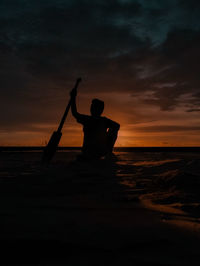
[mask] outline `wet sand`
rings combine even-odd
[[[59,153],[53,162],[48,168],[40,168],[39,163],[39,153],[13,153],[1,154],[1,180],[0,193],[1,197],[0,206],[1,219],[0,224],[0,235],[2,247],[0,263],[17,263],[51,265],[61,264],[66,265],[196,265],[200,262],[199,251],[200,236],[198,230],[195,226],[188,229],[184,226],[179,226],[169,221],[169,217],[161,211],[147,209],[141,201],[139,195],[143,195],[139,186],[131,198],[127,196],[127,191],[120,174],[123,169],[115,162],[107,161],[93,162],[91,168],[91,164],[74,162],[76,153]]]

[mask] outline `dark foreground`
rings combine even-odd
[[[67,151],[58,153],[52,164],[48,167],[41,167],[39,161],[41,157],[41,152],[0,152],[1,165],[0,172],[1,181],[0,192],[1,197],[0,206],[0,240],[2,244],[0,260],[1,264],[17,264],[67,265],[198,265],[200,261],[199,251],[200,227],[199,172],[198,167],[200,160],[199,152],[182,153],[154,152],[138,152],[116,151],[116,159],[87,163],[74,162],[78,151]]]

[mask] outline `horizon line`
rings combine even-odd
[[[113,150],[120,149],[162,149],[160,148],[165,149],[200,149],[200,146],[117,146],[113,148],[115,149]],[[27,149],[40,150],[45,148],[47,146],[0,146],[0,151],[4,150],[19,149]],[[71,149],[80,149],[83,147],[79,146],[58,146],[57,148],[58,150]]]

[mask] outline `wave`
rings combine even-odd
[[[137,195],[141,203],[146,207],[162,213],[168,214],[168,219],[172,220],[172,217],[182,216],[185,220],[194,222],[194,220],[199,223],[200,213],[200,195],[199,191],[200,187],[200,171],[199,167],[200,163],[200,154],[194,154],[181,153],[173,154],[162,153],[157,154],[144,153],[138,158],[135,153],[134,156],[126,153],[128,164],[125,165],[122,157],[122,163],[119,162],[121,174],[121,184],[126,186],[126,195],[128,200],[135,199],[136,194]]]

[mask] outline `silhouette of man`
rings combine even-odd
[[[119,124],[105,117],[100,116],[102,115],[104,108],[104,102],[98,99],[93,99],[91,105],[90,109],[91,115],[87,115],[81,114],[77,112],[76,103],[77,90],[73,89],[71,92],[71,110],[74,117],[76,118],[77,122],[82,124],[83,126],[84,137],[83,142],[82,153],[81,158],[86,159],[99,159],[99,158],[112,153],[113,148],[117,138],[118,131],[120,127]]]

